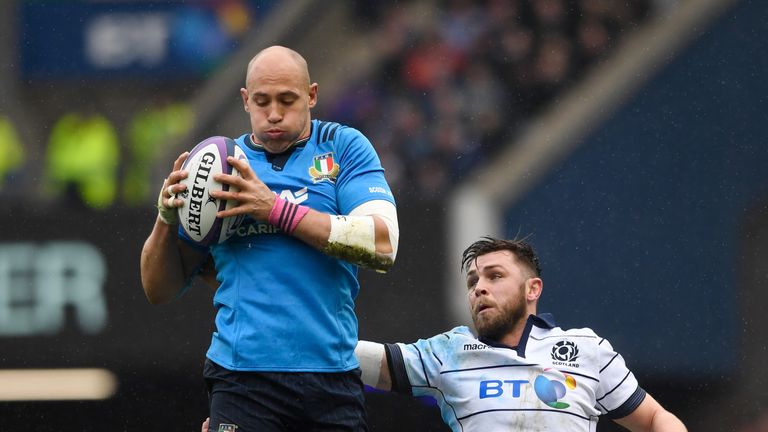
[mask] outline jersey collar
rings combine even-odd
[[[487,345],[498,348],[504,348],[516,350],[519,356],[525,358],[525,352],[528,340],[533,326],[545,329],[551,329],[557,326],[556,325],[553,315],[549,313],[542,313],[538,315],[529,315],[523,332],[520,339],[518,346],[513,347],[490,340],[482,338],[478,339],[482,342]]]

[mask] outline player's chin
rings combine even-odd
[[[486,313],[474,313],[472,317],[475,328],[482,334],[484,330],[486,330],[493,326],[493,321],[490,317],[490,314]]]

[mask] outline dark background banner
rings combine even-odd
[[[142,245],[154,221],[154,210],[116,209],[100,212],[70,207],[19,207],[11,205],[0,216],[3,232],[0,243],[0,319],[0,364],[3,369],[56,368],[105,368],[118,376],[117,394],[106,401],[0,403],[1,431],[30,427],[37,431],[128,430],[193,430],[207,414],[207,394],[201,374],[205,353],[213,326],[212,290],[197,281],[180,298],[168,305],[150,306],[140,286],[139,259]],[[397,264],[389,274],[381,275],[365,270],[360,270],[361,290],[357,308],[361,338],[386,342],[409,341],[441,331],[444,326],[440,286],[443,279],[442,213],[435,211],[439,204],[421,201],[416,205],[403,205],[400,210],[402,242]],[[402,430],[444,430],[435,407],[413,399],[390,394],[369,393],[371,427],[386,431],[397,425]]]

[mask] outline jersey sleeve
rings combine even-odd
[[[395,204],[393,195],[384,175],[384,170],[371,142],[360,131],[345,126],[337,135],[338,139],[337,148],[339,155],[340,172],[337,181],[337,196],[339,209],[342,214],[346,214],[359,205],[372,200],[386,200]]]
[[[210,247],[202,245],[192,240],[184,230],[180,224],[179,224],[177,232],[180,239],[185,243],[194,249],[202,253],[206,253],[210,251]]]
[[[601,339],[598,345],[597,361],[599,366],[599,384],[596,394],[596,408],[607,417],[613,419],[618,419],[630,414],[638,407],[645,397],[645,391],[640,387],[633,373],[628,369],[622,356],[614,350],[610,343],[605,339]]]
[[[399,392],[416,396],[431,395],[431,390],[440,387],[440,373],[443,363],[442,358],[445,358],[448,339],[444,333],[428,339],[409,344],[398,343],[387,346],[387,353],[393,385],[393,390]]]

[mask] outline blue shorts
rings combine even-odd
[[[359,369],[341,373],[263,372],[252,372],[230,371],[207,359],[204,366],[204,375],[209,395],[210,414],[209,432],[294,431],[348,431],[352,432],[367,431],[364,393]]]

